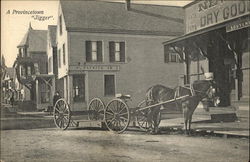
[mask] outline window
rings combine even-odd
[[[34,66],[35,74],[40,74],[39,69],[38,63],[34,63]]]
[[[31,76],[31,67],[29,66],[27,66],[27,75],[30,76]]]
[[[86,41],[86,61],[89,62],[102,62],[103,58],[102,57],[102,41]]]
[[[61,66],[61,50],[59,48],[58,53],[58,65],[60,69]]]
[[[22,50],[23,49],[19,48],[19,56],[22,57]]]
[[[30,53],[28,51],[27,53],[27,48],[24,48],[24,52],[26,53],[27,57],[30,57]]]
[[[166,63],[170,62],[174,62],[177,63],[182,62],[179,55],[173,48],[174,47],[164,46],[164,62]]]
[[[21,77],[25,77],[25,68],[22,66],[20,66]]]
[[[85,100],[85,79],[84,75],[73,75],[73,98],[74,102],[84,102]]]
[[[109,42],[109,54],[110,62],[125,62],[125,42]]]
[[[23,57],[26,57],[26,54],[24,48],[22,48],[22,53]]]
[[[51,57],[49,57],[48,64],[48,71],[49,73],[52,72],[52,61]]]
[[[63,63],[65,66],[65,44],[63,44]]]
[[[112,96],[110,95],[114,96],[115,94],[115,79],[114,75],[104,75],[104,95],[107,96]]]
[[[59,18],[59,24],[60,36],[62,33],[62,15],[60,15]]]
[[[93,61],[97,61],[97,42],[91,42],[91,60]]]

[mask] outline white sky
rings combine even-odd
[[[1,1],[1,55],[4,54],[5,62],[8,67],[12,66],[16,58],[18,51],[17,46],[20,42],[27,31],[30,22],[33,29],[47,30],[48,25],[56,25],[57,21],[58,1],[9,1],[3,0],[5,1]],[[131,0],[131,3],[142,3],[153,4],[164,5],[183,6],[191,1],[175,0]],[[22,10],[31,11],[33,10],[38,11],[44,11],[44,14],[40,16],[54,16],[48,20],[42,21],[35,20],[32,15],[26,14],[12,14],[13,10],[24,11]],[[117,1],[122,2],[126,1],[119,0],[115,0]],[[7,14],[8,10],[10,10],[10,14]],[[111,0],[105,0],[108,1],[113,1]]]

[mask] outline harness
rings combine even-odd
[[[211,91],[211,87],[206,90],[208,91],[205,92],[197,90],[194,90],[193,85],[194,84],[189,84],[189,87],[185,86],[181,86],[177,87],[176,91],[175,92],[174,99],[176,100],[177,97],[181,97],[180,94],[180,87],[185,88],[183,89],[188,89],[189,90],[191,94],[190,97],[196,96],[198,91],[199,93],[204,94],[205,94],[205,97],[207,97],[209,92]]]

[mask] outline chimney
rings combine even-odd
[[[126,2],[126,6],[125,7],[128,12],[130,9],[131,0],[125,0]]]

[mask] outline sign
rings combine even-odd
[[[196,31],[215,25],[237,18],[241,17],[245,15],[250,15],[250,4],[249,0],[204,0],[200,1],[196,1],[198,2],[185,8],[186,31],[186,34],[189,33]]]
[[[118,65],[84,65],[82,66],[70,66],[69,70],[70,72],[75,71],[116,71],[120,70],[120,66]]]
[[[226,32],[230,32],[244,28],[249,27],[250,27],[250,18],[248,17],[245,19],[240,19],[231,23],[230,24],[226,26]]]

